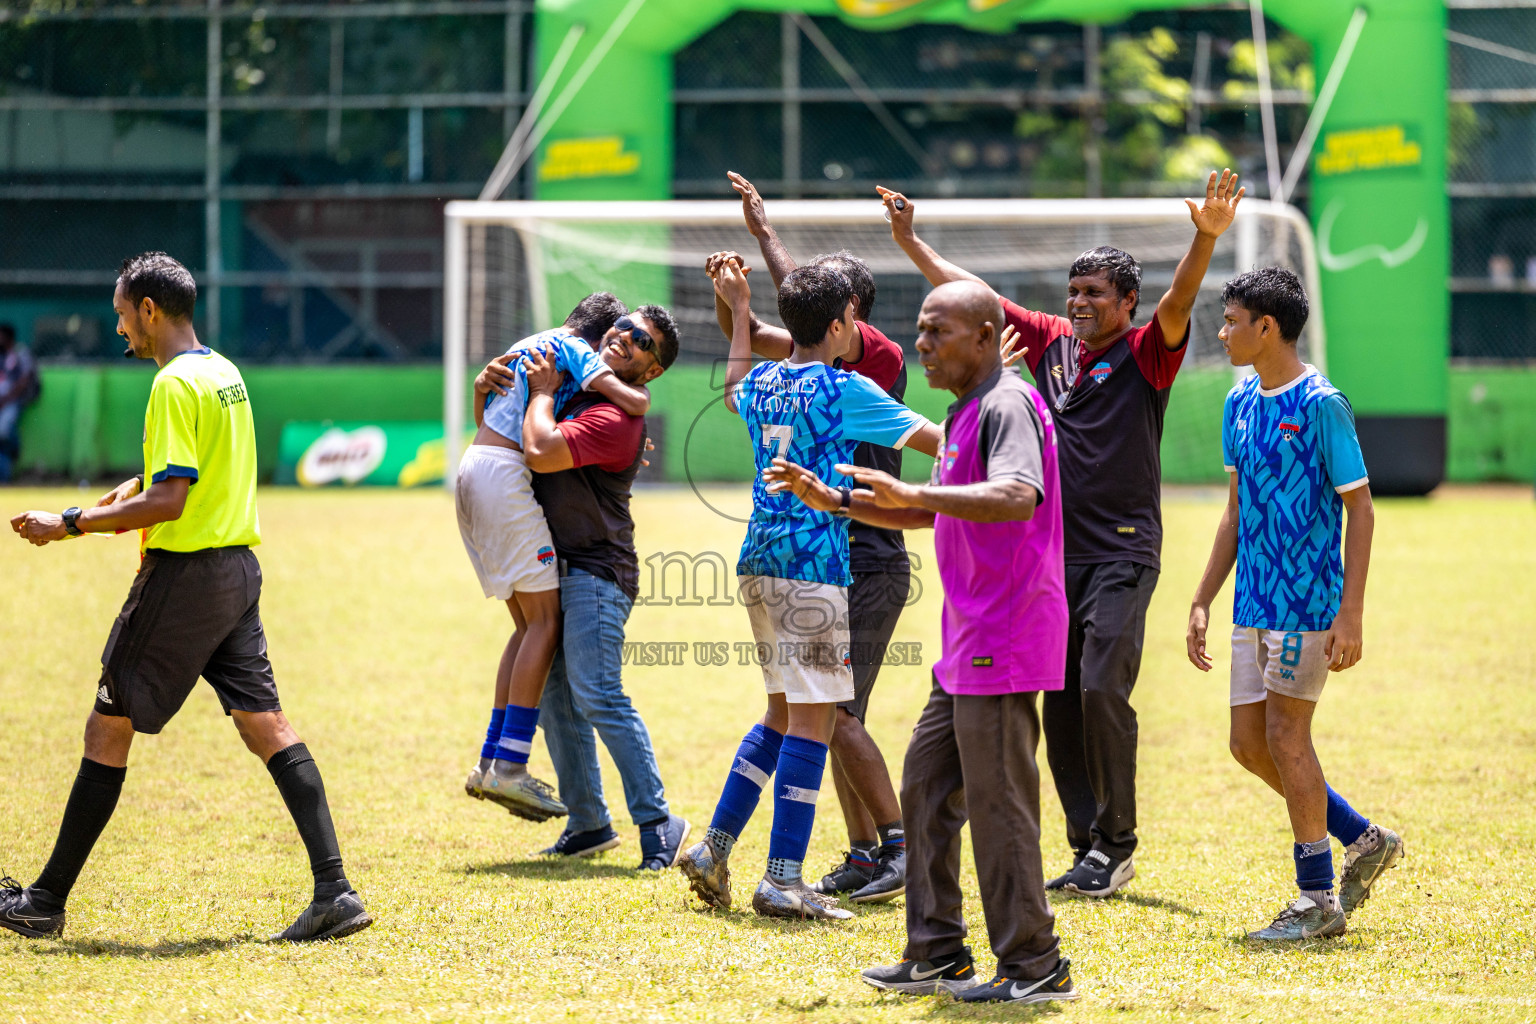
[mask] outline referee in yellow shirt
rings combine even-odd
[[[259,612],[261,569],[250,547],[260,542],[256,503],[256,458],[251,406],[238,368],[199,342],[191,324],[197,286],[187,269],[165,253],[151,252],[124,261],[112,300],[130,356],[158,362],[144,423],[144,475],[123,483],[90,509],[70,508],[59,514],[31,510],[10,520],[14,531],[37,546],[90,532],[142,531],[143,562],[106,643],[94,709],[87,720],[84,753],[51,857],[32,886],[0,881],[0,925],[32,938],[62,935],[67,897],[118,801],[135,732],[155,734],[175,715],[201,676],[209,682],[248,748],[265,762],[306,845],[314,878],[314,902],[276,939],[302,941],[338,938],[366,928],[373,920],[347,881],[319,769],[281,710]]]

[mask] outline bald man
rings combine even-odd
[[[1067,958],[1062,957],[1045,891],[1040,849],[1037,693],[1064,688],[1067,620],[1055,432],[1049,408],[1037,390],[1002,365],[997,345],[1004,316],[997,298],[985,285],[964,281],[943,284],[930,293],[919,313],[917,351],[928,384],[954,393],[931,483],[914,486],[878,470],[839,465],[862,488],[852,492],[849,514],[858,521],[890,529],[932,528],[943,591],[942,656],[934,666],[932,690],[905,755],[901,799],[909,844],[906,900],[907,944],[900,963],[865,970],[862,978],[876,988],[921,994],[947,988],[965,1002],[1038,1002],[1076,998]],[[959,877],[960,832],[968,817],[995,973],[990,983],[979,983],[966,936]],[[790,490],[812,508],[835,511],[843,495],[805,469],[777,460],[765,474],[773,490]]]

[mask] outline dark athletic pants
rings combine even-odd
[[[1039,840],[1039,774],[1035,757],[1040,733],[1034,692],[992,696],[950,696],[935,682],[906,752],[901,797],[908,849],[906,959],[925,960],[959,951],[966,937],[959,880],[961,828],[969,816],[975,860],[989,940],[1001,975],[1012,978],[1040,978],[1054,968],[1060,956],[1053,914],[1045,896]]]
[[[1159,576],[1156,569],[1130,561],[1066,566],[1065,581],[1070,620],[1065,689],[1044,694],[1043,719],[1048,762],[1066,818],[1067,839],[1078,858],[1094,848],[1117,860],[1130,856],[1137,844],[1135,784],[1138,725],[1130,700],[1140,667],[1147,609]]]

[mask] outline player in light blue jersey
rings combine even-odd
[[[760,474],[779,456],[832,479],[834,465],[851,461],[859,442],[936,453],[939,428],[893,399],[867,378],[831,367],[856,333],[852,284],[843,273],[825,266],[804,266],[788,274],[780,285],[777,305],[794,345],[790,359],[751,366],[750,289],[740,263],[732,258],[714,268],[715,288],[734,313],[725,402],[746,421],[759,474],[753,488],[753,510],[738,564],[740,588],[756,641],[768,695],[767,715],[744,737],[704,841],[687,850],[678,863],[696,894],[715,907],[730,907],[728,859],[770,776],[778,774],[767,873],[754,892],[753,908],[764,916],[833,919],[850,918],[834,896],[814,892],[803,880],[802,871],[838,704],[854,695],[849,653],[847,588],[850,582],[847,518],[852,492],[845,487],[842,515],[815,511],[790,494],[770,492]]]
[[[1308,314],[1307,298],[1298,277],[1284,268],[1264,268],[1235,277],[1223,290],[1225,324],[1219,334],[1233,364],[1256,370],[1228,394],[1223,420],[1223,451],[1231,487],[1211,556],[1194,598],[1187,633],[1187,656],[1203,672],[1213,667],[1205,652],[1209,607],[1236,562],[1231,688],[1231,749],[1237,761],[1285,798],[1295,839],[1293,850],[1299,896],[1267,927],[1248,936],[1260,941],[1297,940],[1345,933],[1347,915],[1367,899],[1375,881],[1402,856],[1403,843],[1394,831],[1368,822],[1326,783],[1311,741],[1311,720],[1329,672],[1351,668],[1361,657],[1364,594],[1374,522],[1368,478],[1348,401],[1319,371],[1299,359],[1296,344]],[[1345,847],[1345,870],[1335,894],[1330,833]]]
[[[459,464],[456,481],[456,511],[462,540],[485,596],[505,602],[516,626],[496,669],[492,717],[479,762],[470,771],[464,787],[471,797],[490,800],[517,816],[538,822],[568,813],[549,785],[527,773],[527,763],[538,721],[538,707],[559,640],[561,607],[559,574],[551,532],[534,494],[523,451],[523,420],[529,392],[525,354],[538,350],[551,355],[563,377],[555,396],[556,409],[583,388],[599,392],[632,415],[642,415],[649,406],[649,393],[636,382],[625,381],[598,353],[613,349],[617,366],[632,366],[635,351],[660,356],[664,348],[676,354],[676,333],[669,315],[661,307],[646,306],[629,315],[614,296],[599,292],[581,301],[561,327],[520,341],[495,362],[515,367],[515,380],[504,395],[477,383],[475,410],[478,432]]]

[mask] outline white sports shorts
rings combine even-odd
[[[456,512],[462,539],[486,597],[506,600],[515,592],[537,592],[559,589],[559,575],[551,535],[542,509],[533,495],[530,472],[520,451],[496,446],[470,445],[460,463],[456,485]]]
[[[782,693],[790,704],[840,703],[852,700],[855,690],[849,655],[847,588],[834,585],[773,577],[744,575],[738,577],[740,597],[748,612],[768,694]]]
[[[1326,631],[1291,632],[1239,626],[1234,629],[1232,644],[1230,706],[1262,702],[1269,691],[1315,703],[1319,700],[1328,676],[1328,658],[1324,652]]]

